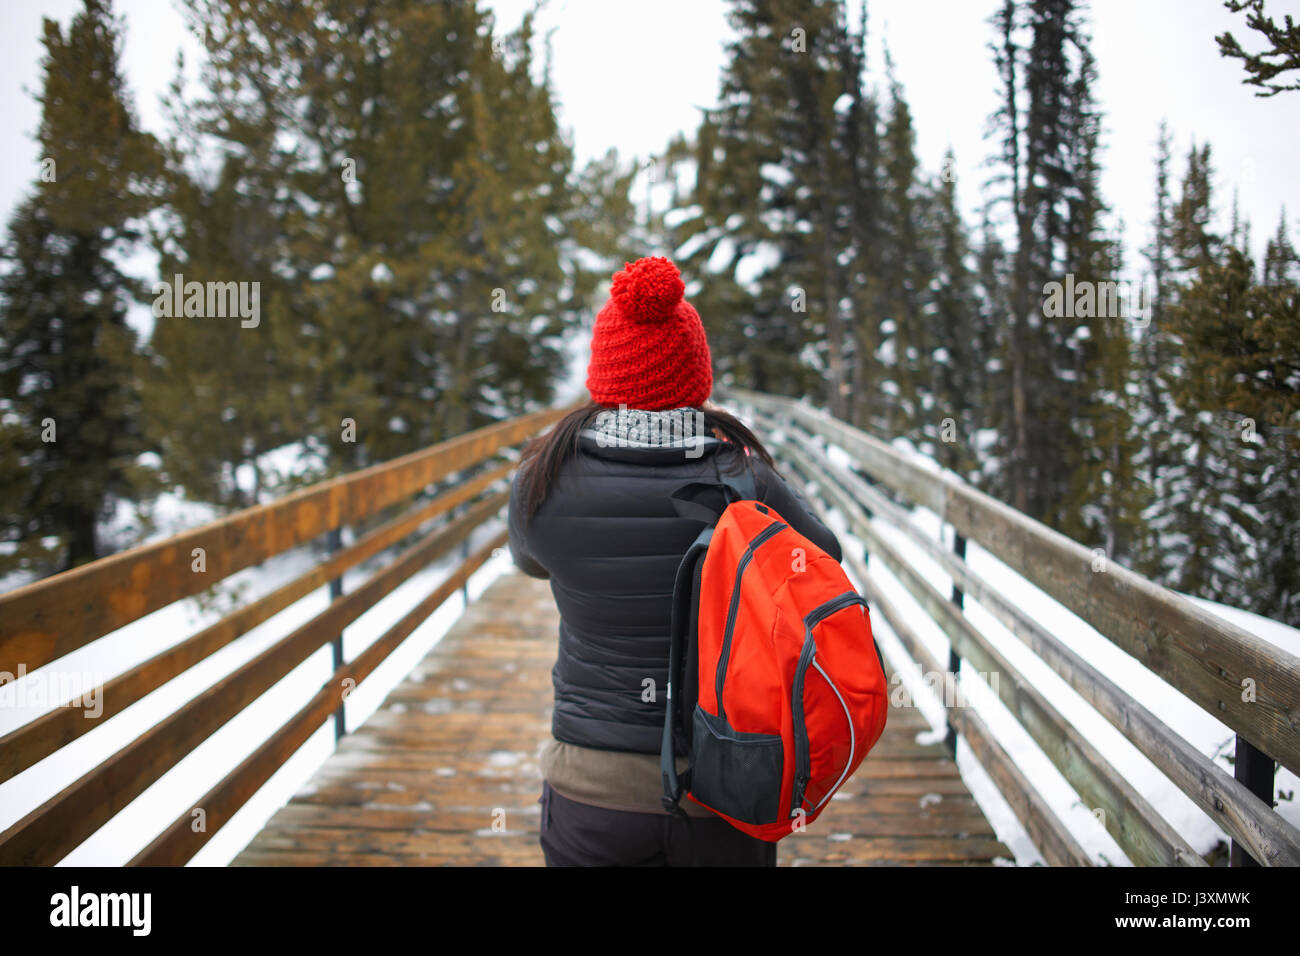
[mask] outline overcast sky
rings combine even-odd
[[[1254,252],[1274,230],[1284,204],[1294,239],[1300,237],[1300,90],[1261,100],[1242,84],[1240,64],[1219,58],[1213,36],[1230,28],[1248,50],[1257,47],[1252,34],[1218,0],[1092,0],[1090,18],[1100,78],[1096,92],[1105,116],[1105,197],[1126,223],[1125,244],[1130,270],[1146,234],[1152,198],[1154,143],[1160,118],[1167,118],[1174,134],[1177,170],[1193,138],[1212,142],[1218,174],[1218,200],[1225,223],[1234,186],[1243,215],[1251,220]],[[542,30],[553,29],[554,73],[564,123],[572,129],[580,161],[616,147],[625,154],[646,155],[661,148],[674,133],[695,128],[699,108],[715,101],[728,31],[725,0],[664,0],[651,4],[612,0],[551,0],[541,18]],[[992,32],[985,21],[1000,0],[870,0],[870,70],[877,81],[883,68],[882,41],[887,41],[914,114],[921,162],[936,172],[949,144],[956,150],[959,197],[969,212],[979,207],[990,147],[983,137],[986,119],[997,103],[996,80],[987,47]],[[40,114],[29,92],[40,88],[40,24],[44,15],[68,24],[81,0],[0,0],[0,27],[8,45],[0,69],[4,147],[0,152],[0,210],[5,222],[34,179],[39,158],[33,138]],[[173,0],[117,0],[114,8],[126,18],[125,73],[142,124],[156,133],[164,128],[159,101],[173,75],[177,50],[184,47],[191,65],[200,53]],[[533,0],[496,0],[490,4],[502,26],[512,27]],[[1266,9],[1277,19],[1287,12],[1300,19],[1300,0],[1267,0]]]

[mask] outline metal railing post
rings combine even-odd
[[[465,502],[454,507],[448,511],[446,518],[448,524],[452,523],[457,520],[473,506],[470,502]],[[465,470],[448,476],[444,488],[449,491],[465,481],[469,476]],[[469,556],[469,537],[473,529],[469,530],[461,541],[458,549],[462,561]],[[469,601],[468,580],[461,585],[460,592],[464,607],[468,606]]]
[[[345,707],[342,698],[334,715],[335,739],[337,743],[346,734]],[[331,642],[333,651],[333,671],[337,672],[344,664],[343,637],[340,632]],[[327,534],[327,545],[330,556],[342,549],[342,528],[339,526],[331,529]],[[343,581],[341,576],[329,580],[329,594],[331,603],[343,595]]]
[[[466,559],[470,553],[469,540],[469,536],[474,529],[470,529],[461,543],[461,557],[462,561]],[[469,602],[468,576],[461,587],[463,606],[467,609]],[[465,479],[466,476],[464,472],[457,474],[455,483],[458,484]],[[465,511],[471,507],[467,501],[463,507]]]
[[[950,643],[950,649],[948,667],[948,677],[952,682],[954,707],[957,705],[956,693],[957,677],[960,669],[961,659]],[[947,733],[945,739],[945,745],[955,759],[957,733],[949,717],[947,725]],[[957,557],[964,561],[966,555],[967,539],[959,534],[955,534],[953,549]],[[960,610],[964,608],[964,593],[954,580],[951,596],[952,603]],[[947,685],[944,692],[947,693]]]
[[[1236,746],[1234,762],[1234,777],[1269,806],[1273,808],[1275,761],[1239,734],[1236,737]],[[1261,864],[1241,846],[1238,841],[1232,840],[1231,845],[1229,865],[1233,867],[1257,867]]]
[[[468,531],[467,536],[462,540],[461,551],[461,557],[462,561],[466,560],[470,553]],[[464,606],[467,607],[470,601],[468,586],[468,576],[461,588],[462,597]]]

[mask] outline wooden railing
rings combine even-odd
[[[836,508],[870,555],[844,555],[875,613],[885,619],[923,673],[954,681],[963,659],[982,675],[998,675],[990,687],[1135,864],[1197,866],[1205,862],[1165,818],[964,613],[965,600],[977,601],[1095,709],[1232,838],[1235,849],[1266,865],[1300,865],[1300,833],[1271,807],[1273,761],[1300,773],[1300,660],[1108,560],[1021,514],[954,478],[925,469],[888,445],[801,402],[731,389],[722,395],[767,435],[782,464],[814,487],[814,500]],[[333,642],[336,671],[295,714],[199,800],[206,825],[194,828],[189,810],[170,823],[130,863],[169,866],[187,862],[332,715],[338,716],[346,691],[361,682],[505,541],[501,531],[464,559],[446,579],[352,661],[342,661],[340,632],[416,572],[449,554],[507,503],[503,485],[514,464],[499,456],[568,411],[552,408],[475,431],[403,458],[314,486],[202,527],[0,595],[0,672],[35,671],[164,606],[204,591],[236,572],[328,535],[336,546],[321,563],[105,683],[97,720],[72,707],[57,707],[0,738],[0,783],[21,773],[362,562],[415,539],[359,587],[345,594],[332,589],[330,606],[197,695],[0,834],[0,864],[53,864],[64,857],[310,655]],[[1237,733],[1238,777],[1249,754],[1268,771],[1244,782],[1226,773],[1055,634],[1052,621],[1039,621],[973,571],[963,558],[967,540],[976,542]],[[1090,857],[964,697],[944,693],[952,747],[959,733],[1002,793],[1047,863],[1087,865]],[[949,638],[948,661],[937,660],[872,572],[878,561],[888,569]],[[944,596],[881,530],[882,523],[893,526],[951,577],[953,592]],[[928,509],[953,528],[956,546],[951,552],[909,520],[909,507]],[[368,528],[346,548],[337,548],[339,528]]]
[[[816,497],[837,510],[871,555],[844,555],[875,613],[882,615],[924,673],[956,676],[961,659],[982,675],[997,675],[990,687],[1102,823],[1132,862],[1142,865],[1206,865],[1204,861],[1138,790],[1067,720],[1058,706],[969,621],[962,607],[967,598],[975,600],[1050,667],[1232,838],[1236,863],[1244,852],[1263,865],[1300,865],[1300,832],[1272,809],[1273,761],[1300,774],[1300,660],[1075,542],[954,478],[924,468],[884,443],[802,402],[735,389],[723,393],[730,404],[760,427],[783,464],[815,487]],[[1226,773],[1056,635],[1051,621],[1036,620],[973,571],[964,559],[966,541],[974,541],[1237,733],[1237,777],[1248,763],[1267,769],[1244,782]],[[1090,857],[993,736],[984,720],[962,695],[943,694],[952,738],[958,733],[999,788],[1044,859],[1051,864],[1088,865]],[[892,573],[949,638],[950,660],[937,661],[870,570],[879,562]],[[944,596],[880,531],[881,522],[899,530],[953,580],[953,594]],[[955,548],[950,551],[908,519],[911,505],[928,509],[953,528]],[[848,468],[826,449],[829,442],[853,461]]]
[[[422,568],[452,552],[476,527],[500,513],[509,495],[502,487],[514,464],[498,454],[545,428],[568,409],[549,409],[479,429],[401,458],[309,487],[269,504],[251,508],[188,532],[103,559],[0,596],[0,673],[33,672],[158,609],[204,591],[238,571],[329,534],[337,542],[339,528],[383,521],[306,573],[247,604],[104,684],[100,694],[101,712],[93,719],[75,707],[57,707],[0,738],[0,782],[6,781],[69,744],[347,570],[411,538],[416,540],[354,590],[342,595],[333,589],[329,606],[199,694],[0,834],[0,864],[52,864],[59,861],[267,690],[324,645],[336,644],[336,671],[294,715],[195,804],[204,813],[204,825],[196,828],[187,810],[132,860],[131,864],[172,865],[187,862],[341,706],[345,694],[362,681],[506,541],[503,530],[466,557],[446,579],[352,661],[342,662],[341,630]],[[409,505],[440,482],[451,485],[393,518],[385,512]]]

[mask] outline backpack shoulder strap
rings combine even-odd
[[[671,496],[674,508],[679,516],[703,522],[706,526],[688,549],[679,565],[674,582],[670,635],[669,674],[664,726],[661,742],[661,775],[664,789],[663,804],[668,813],[685,816],[679,805],[684,789],[689,787],[690,769],[681,779],[676,771],[675,742],[679,732],[688,731],[691,715],[684,711],[682,695],[684,669],[690,662],[685,659],[694,641],[698,618],[698,601],[704,560],[714,527],[730,503],[756,499],[756,483],[746,454],[744,471],[738,475],[723,476],[714,460],[715,481],[695,481],[681,486]],[[682,727],[677,726],[679,708]]]
[[[712,480],[696,480],[680,487],[671,495],[673,505],[679,516],[713,525],[718,521],[728,505],[734,502],[757,499],[756,483],[752,468],[746,456],[744,471],[736,475],[723,475],[714,462],[716,479]]]
[[[676,716],[681,703],[681,681],[683,677],[684,656],[691,639],[691,633],[698,623],[698,591],[705,555],[714,530],[708,526],[696,538],[681,561],[675,578],[671,619],[669,665],[664,727],[661,743],[661,773],[664,791],[663,804],[671,814],[685,815],[678,805],[685,787],[689,787],[689,769],[685,780],[679,779],[676,769],[675,745],[677,733]],[[683,723],[691,717],[682,712]]]
[[[726,487],[738,496],[732,500],[757,500],[756,482],[749,449],[745,448],[739,452],[744,468],[739,474],[723,476],[717,462],[718,456],[714,455],[712,460],[718,483]]]

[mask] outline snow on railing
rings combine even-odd
[[[1273,809],[1273,761],[1300,775],[1300,659],[984,494],[949,473],[943,473],[802,401],[729,388],[719,393],[765,428],[782,462],[798,471],[865,546],[871,560],[848,553],[845,563],[922,672],[945,674],[954,685],[963,659],[980,675],[1133,863],[1151,865],[1205,865],[1200,855],[1133,783],[1080,732],[1048,693],[974,624],[963,605],[969,596],[1111,724],[1234,841],[1234,847],[1266,865],[1300,865],[1300,831]],[[1058,635],[1055,620],[1038,620],[971,568],[964,555],[967,541],[975,543],[1237,734],[1237,761],[1268,768],[1245,781],[1230,776]],[[944,694],[951,747],[959,733],[1006,798],[1041,855],[1048,863],[1087,864],[1091,857],[994,736],[984,718],[958,695]],[[889,574],[949,640],[949,660],[942,664],[917,632],[914,621],[880,584],[880,568]],[[926,508],[952,529],[955,548],[950,551],[911,521],[912,507]],[[907,556],[909,548],[940,567],[952,582],[952,594],[942,594]]]

